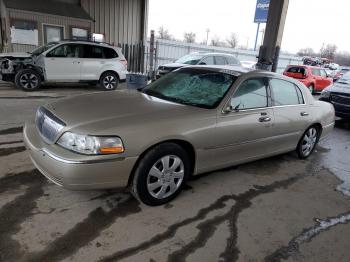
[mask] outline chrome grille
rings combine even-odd
[[[332,94],[331,97],[331,101],[338,104],[346,105],[350,106],[350,96],[343,95],[337,94]]]
[[[36,125],[41,135],[46,142],[51,143],[55,141],[60,131],[65,127],[65,123],[60,120],[44,107],[39,107],[36,114]]]

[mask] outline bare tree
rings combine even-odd
[[[298,56],[314,56],[316,55],[315,51],[311,48],[304,48],[300,49],[297,53]]]
[[[238,37],[236,33],[231,33],[229,37],[226,40],[227,44],[232,48],[236,48],[238,44]]]
[[[333,60],[336,52],[337,50],[337,46],[333,44],[326,44],[328,45],[323,44],[321,49],[320,50],[320,56],[323,58],[327,58],[331,60]]]
[[[194,43],[196,38],[196,34],[192,32],[185,32],[184,35],[184,41],[187,43]]]
[[[350,53],[345,51],[341,52],[338,52],[335,54],[334,61],[336,63],[343,66],[350,66]]]
[[[160,39],[170,40],[173,39],[172,35],[168,33],[170,32],[162,26],[158,29],[158,36],[156,36]]]
[[[211,41],[211,45],[214,46],[219,46],[220,44],[220,38],[216,35],[212,37]]]

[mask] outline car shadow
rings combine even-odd
[[[350,130],[350,120],[342,119],[338,119],[340,120],[336,120],[335,123],[335,128],[343,129],[346,130]]]

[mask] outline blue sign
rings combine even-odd
[[[270,0],[257,0],[255,15],[254,19],[254,23],[265,23],[267,22],[268,12],[269,8]]]

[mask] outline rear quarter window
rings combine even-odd
[[[300,73],[304,75],[306,74],[306,71],[304,67],[291,67],[287,69],[287,72],[292,73]]]
[[[104,56],[106,59],[110,59],[117,58],[118,56],[117,52],[114,49],[110,48],[103,48],[104,50]]]
[[[227,59],[227,60],[230,65],[239,65],[240,64],[239,60],[236,59],[236,58],[229,56],[225,58]]]

